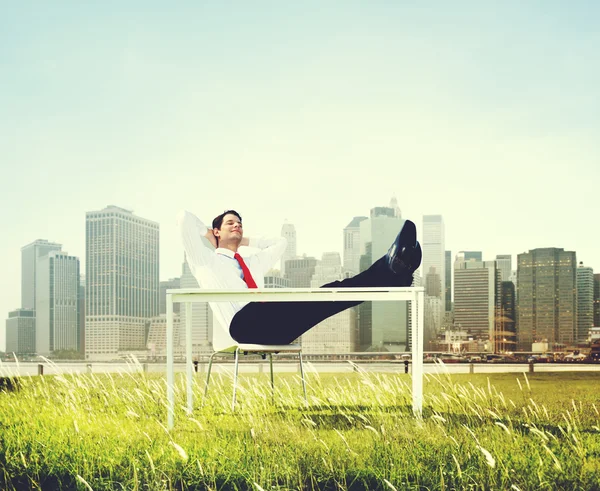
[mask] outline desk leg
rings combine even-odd
[[[192,348],[192,304],[188,302],[185,304],[186,312],[186,357],[187,379],[187,411],[190,416],[193,410],[193,371]]]
[[[424,292],[414,293],[412,304],[411,314],[412,328],[412,381],[413,403],[413,412],[415,416],[419,418],[422,416],[423,396],[423,363],[424,323]]]
[[[167,408],[168,418],[167,425],[168,429],[172,429],[174,425],[174,365],[173,342],[173,302],[171,294],[167,294],[166,305],[167,330],[166,334],[167,350]]]

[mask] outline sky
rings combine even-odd
[[[85,2],[40,0],[5,3],[0,8],[0,230],[0,315],[20,307],[20,248],[39,238],[63,244],[63,249],[80,258],[85,271],[85,212],[117,205],[160,224],[160,280],[180,275],[183,254],[174,220],[179,209],[188,209],[207,222],[230,207],[242,213],[246,235],[278,236],[285,219],[296,226],[298,252],[320,258],[324,251],[342,251],[342,230],[354,216],[367,215],[372,207],[385,205],[396,195],[403,217],[413,219],[420,231],[424,213],[444,216],[446,250],[482,250],[486,260],[498,254],[517,254],[539,247],[560,247],[577,252],[577,259],[600,273],[599,193],[600,163],[600,32],[597,28],[600,4],[593,1],[420,2],[414,1],[178,2],[128,1]],[[0,326],[0,350],[5,344],[3,321]]]

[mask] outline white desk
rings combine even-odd
[[[416,417],[420,417],[422,413],[423,393],[423,371],[424,287],[377,287],[373,288],[302,288],[223,290],[185,289],[167,289],[167,379],[168,429],[174,427],[174,357],[173,334],[173,302],[185,303],[186,313],[186,362],[187,384],[187,410],[191,414],[193,407],[193,380],[192,339],[192,302],[228,302],[232,301],[245,302],[260,301],[285,302],[292,301],[303,302],[326,301],[411,301],[416,308],[411,308],[412,338],[412,377],[413,411]]]

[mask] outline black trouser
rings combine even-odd
[[[252,302],[248,304],[237,313],[232,320],[230,327],[230,334],[238,343],[268,344],[266,345],[288,344],[317,324],[329,317],[351,307],[358,305],[363,301],[326,301],[321,302]],[[383,287],[395,287],[410,286],[412,282],[412,273],[395,274],[388,268],[385,257],[382,257],[367,270],[351,278],[322,285],[321,288]]]

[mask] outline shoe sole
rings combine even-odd
[[[416,246],[417,239],[416,238],[416,227],[414,223],[410,220],[406,220],[400,232],[399,237],[398,243],[402,243],[406,247],[412,247]]]
[[[388,254],[396,255],[396,259],[394,261],[394,265],[391,265],[391,270],[397,273],[397,268],[401,268],[408,266],[399,257],[404,254],[404,251],[408,248],[416,248],[418,243],[416,239],[416,226],[412,221],[406,220],[397,238]],[[401,252],[396,253],[397,248],[399,248]]]

